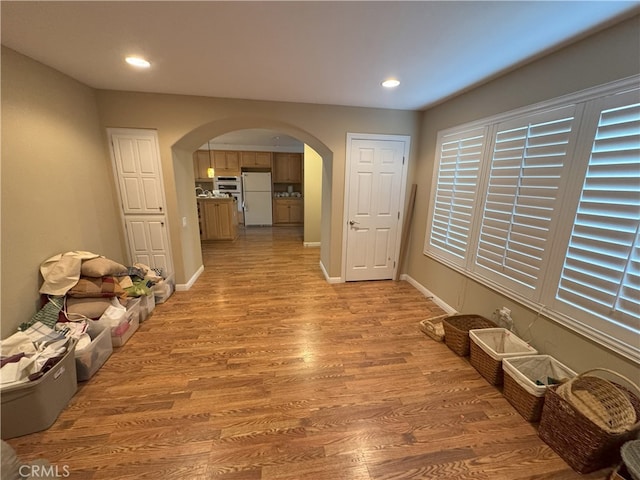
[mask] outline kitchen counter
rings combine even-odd
[[[198,207],[198,215],[200,227],[201,240],[235,240],[238,235],[238,215],[237,202],[234,197],[197,197]]]

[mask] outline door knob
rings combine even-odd
[[[350,220],[349,223],[350,226],[352,226],[356,224],[359,224],[359,222],[352,220]]]

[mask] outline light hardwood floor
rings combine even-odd
[[[81,385],[74,398],[49,430],[8,441],[23,459],[45,458],[61,467],[67,465],[73,479],[203,479],[266,480],[471,479],[478,480],[605,479],[607,471],[580,476],[539,439],[535,428],[520,417],[495,387],[489,386],[467,361],[419,331],[418,321],[444,312],[406,282],[381,281],[328,285],[319,268],[319,248],[303,248],[300,228],[252,228],[232,243],[205,243],[203,251],[205,271],[189,292],[176,292],[166,303],[160,305],[124,347],[118,349],[92,379]]]

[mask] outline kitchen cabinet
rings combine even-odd
[[[264,152],[242,151],[240,154],[240,163],[241,167],[254,168],[264,168],[266,169],[271,168],[272,158],[272,152]]]
[[[240,175],[240,152],[236,151],[213,151],[213,161],[216,176],[225,175]]]
[[[234,198],[213,198],[209,199],[198,199],[201,231],[201,240],[236,240],[238,233],[238,216],[237,203]]]
[[[278,152],[274,154],[273,167],[273,179],[274,183],[283,183],[298,184],[302,183],[302,154],[298,153],[290,153]]]
[[[301,225],[304,223],[303,204],[303,198],[274,198],[273,202],[274,222],[273,220],[274,225]]]
[[[203,180],[212,181],[208,176],[207,168],[214,167],[212,159],[208,150],[199,150],[194,153],[193,157],[194,163],[194,175],[197,180]]]

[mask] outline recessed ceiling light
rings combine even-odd
[[[143,68],[149,68],[150,66],[150,62],[140,57],[139,57],[130,56],[125,59],[127,63],[133,66]]]
[[[382,82],[382,86],[386,88],[393,88],[397,87],[400,83],[398,80],[394,79],[389,79]]]

